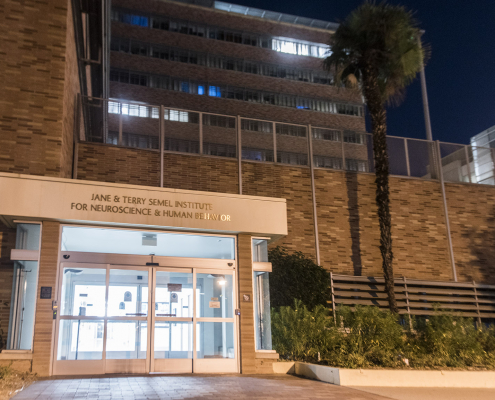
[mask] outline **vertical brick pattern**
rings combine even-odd
[[[0,69],[4,78],[0,80],[0,163],[0,171],[18,173],[52,176],[69,176],[72,132],[71,123],[73,103],[70,99],[76,88],[76,68],[68,63],[75,63],[74,45],[66,43],[69,39],[73,42],[73,34],[66,24],[72,23],[68,12],[69,0],[27,1],[4,0],[0,5],[0,40],[2,44],[0,54]],[[70,88],[64,94],[68,80]]]
[[[376,212],[374,175],[347,173],[317,169],[315,173],[315,179],[321,262],[324,267],[337,274],[372,276],[380,276],[382,261],[379,249],[379,225]],[[451,275],[444,213],[440,186],[438,182],[390,177],[390,185],[394,270],[397,276],[404,276],[414,279],[451,280]]]
[[[495,284],[495,187],[484,185],[472,185],[448,183],[445,185],[454,254],[458,278],[459,281],[467,282],[474,281],[484,283]]]
[[[87,180],[142,185],[158,187],[160,182],[160,154],[156,151],[128,148],[119,148],[114,146],[89,143],[81,143],[79,147],[78,166],[78,179]],[[165,153],[164,160],[164,187],[235,194],[239,192],[238,183],[237,160],[216,157],[210,157],[188,156],[179,154]]]
[[[55,325],[52,315],[52,300],[46,299],[40,299],[40,287],[45,286],[52,287],[52,299],[55,298],[56,288],[57,263],[58,259],[60,223],[45,221],[42,224],[40,257],[37,296],[33,350],[33,364],[32,368],[33,372],[41,376],[48,376],[50,368],[50,357],[52,349],[52,336]]]
[[[6,346],[9,324],[13,277],[13,267],[14,263],[10,260],[10,251],[15,248],[16,234],[16,230],[7,227],[0,222],[0,333],[3,345],[0,348],[1,349]]]
[[[120,148],[112,146],[89,143],[82,143],[79,145],[77,178],[85,180],[142,185],[155,187],[159,187],[159,170],[160,166],[159,153],[156,151],[126,148]]]
[[[282,245],[293,251],[301,251],[313,259],[316,258],[312,201],[310,173],[309,168],[299,167],[293,167],[286,165],[243,162],[242,166],[243,182],[243,195],[249,195],[285,198],[287,201],[288,235],[278,241],[275,245]]]
[[[240,318],[240,338],[241,360],[241,373],[246,374],[251,374],[256,373],[255,360],[255,351],[254,314],[253,283],[251,235],[238,235],[238,263],[240,306],[241,313]],[[250,296],[250,302],[243,301],[244,293]]]

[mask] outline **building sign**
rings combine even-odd
[[[152,226],[167,228],[171,227],[189,229],[230,232],[244,232],[274,236],[282,236],[287,234],[287,216],[285,199],[272,198],[161,188],[66,179],[0,173],[0,192],[10,194],[0,198],[0,215],[46,219],[52,219],[68,222],[94,222],[110,224]]]

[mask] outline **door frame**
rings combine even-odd
[[[64,268],[70,267],[85,268],[106,269],[105,288],[105,315],[107,311],[109,287],[109,277],[111,269],[148,270],[148,313],[147,317],[124,318],[120,317],[110,317],[62,316],[58,312],[55,325],[52,355],[52,367],[53,375],[81,375],[90,374],[123,373],[154,373],[154,360],[152,344],[154,345],[154,327],[156,320],[154,316],[154,310],[156,287],[156,271],[184,272],[188,270],[192,272],[193,280],[193,315],[192,319],[193,333],[193,356],[191,361],[193,373],[238,373],[240,369],[239,319],[234,315],[230,318],[205,318],[197,317],[196,280],[196,273],[227,273],[232,275],[233,283],[233,311],[239,307],[238,301],[237,260],[226,260],[170,257],[154,257],[158,265],[141,265],[122,263],[121,261],[135,261],[137,257],[142,261],[149,260],[149,256],[129,256],[116,254],[63,252],[71,262],[60,262],[58,266],[57,300],[59,304],[61,299]],[[79,320],[104,321],[102,360],[57,360],[59,333],[61,320]],[[120,360],[106,360],[106,350],[107,328],[108,321],[119,320],[128,320],[147,321],[148,332],[147,337],[147,354],[146,359]],[[197,322],[233,322],[234,348],[234,359],[198,359],[196,350],[197,338]],[[77,262],[84,258],[93,261],[99,260],[104,262]],[[162,371],[161,373],[185,372],[184,371]],[[120,261],[115,264],[108,261]],[[126,366],[123,372],[121,366]],[[230,321],[217,321],[227,319]]]

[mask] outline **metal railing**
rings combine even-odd
[[[374,172],[372,135],[368,133],[326,127],[292,124],[245,117],[170,108],[142,103],[83,97],[78,112],[81,122],[77,127],[79,140],[119,146],[153,150],[160,150],[160,133],[163,125],[163,151],[231,158],[238,158],[239,153],[241,160],[287,164],[298,166],[309,166],[308,131],[312,142],[313,166],[317,168],[363,172]],[[495,185],[495,149],[441,142],[437,143],[425,140],[388,136],[387,141],[391,175],[424,179],[439,179],[440,164],[444,182],[473,183]]]
[[[429,316],[441,311],[448,311],[464,317],[478,318],[478,321],[495,318],[495,285],[478,284],[474,282],[460,283],[416,280],[404,278],[395,278],[395,290],[399,314],[408,315]],[[358,305],[376,306],[382,309],[389,309],[383,278],[350,276],[331,274],[330,297],[328,304],[335,315],[336,306],[343,305],[351,307]]]

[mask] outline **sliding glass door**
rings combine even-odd
[[[233,270],[149,267],[127,267],[104,264],[63,263],[61,267],[60,312],[58,319],[57,352],[54,367],[54,375],[120,373],[145,373],[152,372],[175,373],[206,372],[237,372],[237,346],[234,314],[235,300],[235,279]]]

